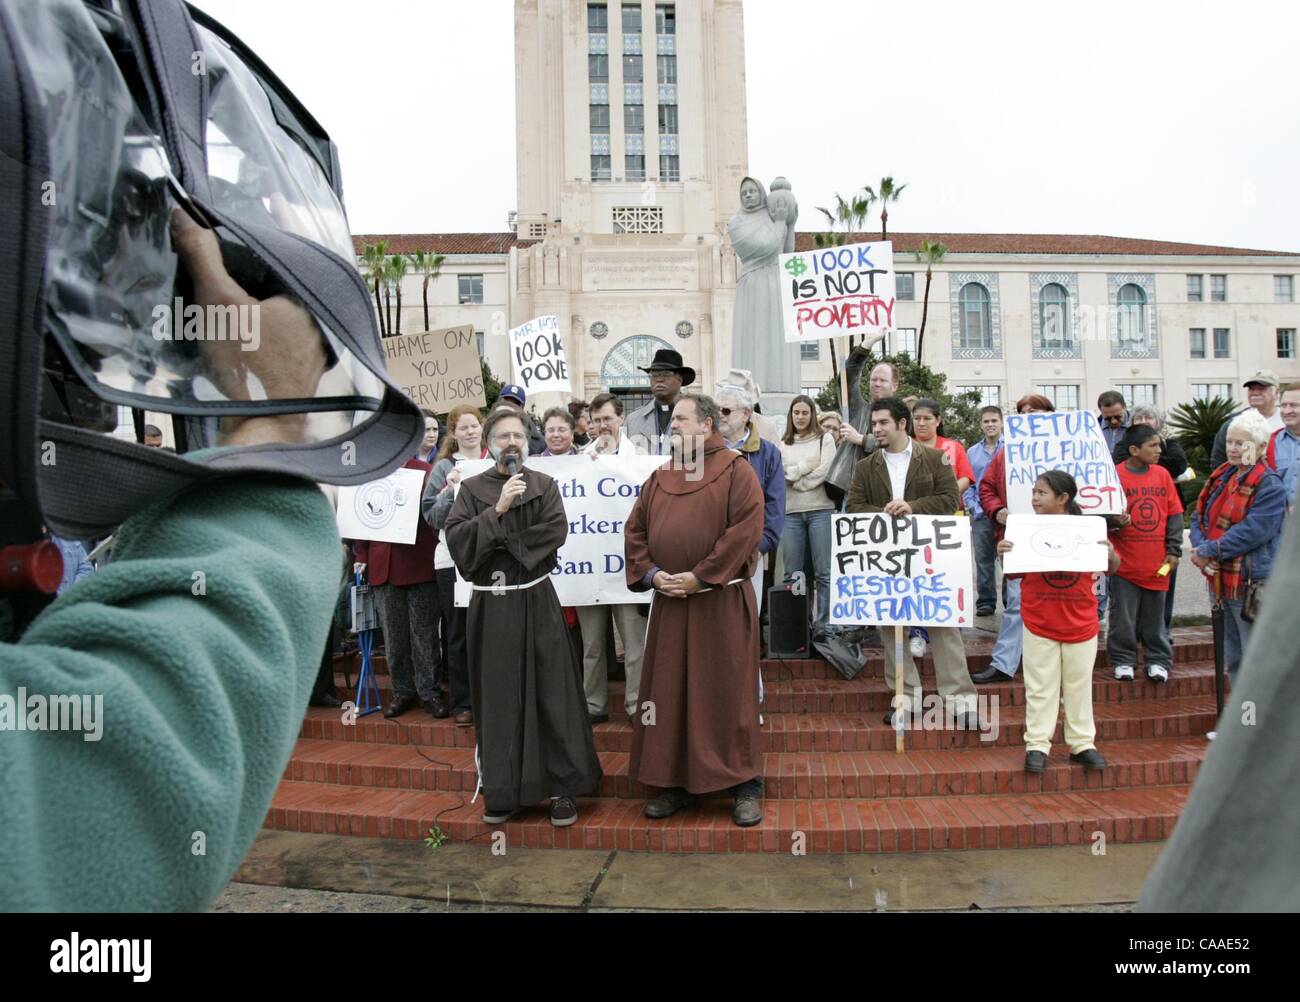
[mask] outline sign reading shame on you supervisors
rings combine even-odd
[[[381,340],[389,373],[417,406],[442,413],[464,404],[480,407],[486,406],[480,359],[472,324],[457,327],[386,337]]]
[[[1125,510],[1125,496],[1111,452],[1107,447],[1095,414],[1085,411],[1061,411],[1052,413],[1008,414],[1005,418],[1004,442],[1007,502],[1010,513],[1033,514],[1031,496],[1034,483],[1044,471],[1061,470],[1071,475],[1078,485],[1077,502],[1084,513],[1095,515],[1122,514]]]
[[[972,577],[970,523],[966,516],[932,515],[889,516],[881,513],[840,514],[834,515],[830,597],[830,622],[839,625],[898,625],[932,627],[964,627],[972,623]]]

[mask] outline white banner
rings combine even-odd
[[[336,519],[340,535],[346,539],[360,539],[402,544],[415,543],[420,513],[420,503],[425,474],[423,470],[402,468],[383,478],[355,487],[339,487]]]
[[[645,480],[670,457],[629,455],[592,457],[581,455],[558,457],[530,457],[525,465],[555,479],[563,499],[570,532],[558,553],[559,563],[550,576],[562,606],[650,602],[651,592],[632,592],[625,587],[624,526]],[[491,459],[459,463],[462,481],[492,466]],[[471,589],[458,573],[455,604],[467,607]]]
[[[1006,521],[1005,538],[1014,544],[1013,549],[1003,555],[1003,571],[1012,574],[1038,572],[1105,572],[1108,566],[1107,534],[1105,519],[1094,516],[1062,516],[1011,514]]]
[[[1031,494],[1034,482],[1044,471],[1061,470],[1072,475],[1080,489],[1076,501],[1085,513],[1094,515],[1121,514],[1125,511],[1125,496],[1111,452],[1107,447],[1095,414],[1085,411],[1061,411],[1053,413],[1007,414],[1004,420],[1004,447],[1006,470],[1006,500],[1011,513],[1032,514]]]
[[[970,520],[963,516],[890,516],[880,513],[834,515],[830,597],[830,623],[840,625],[898,625],[965,628],[973,623],[974,594],[972,576]]]
[[[895,278],[891,241],[853,244],[780,255],[781,298],[786,342],[798,342],[858,334],[883,334],[892,328],[895,303]]]
[[[514,378],[530,396],[539,392],[552,391],[572,393],[565,351],[561,335],[558,316],[545,314],[509,331]]]

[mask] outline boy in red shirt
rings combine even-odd
[[[1172,660],[1172,649],[1163,611],[1170,580],[1169,574],[1177,565],[1182,548],[1183,510],[1178,491],[1168,471],[1159,465],[1161,450],[1159,434],[1151,426],[1135,425],[1126,433],[1122,447],[1130,457],[1117,468],[1127,502],[1127,513],[1112,517],[1111,538],[1122,560],[1120,570],[1110,577],[1110,622],[1107,650],[1117,679],[1133,680],[1139,641],[1146,649],[1146,676],[1153,681],[1167,682]]]

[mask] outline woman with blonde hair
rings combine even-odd
[[[1224,604],[1224,642],[1226,669],[1230,678],[1235,680],[1257,611],[1259,588],[1268,577],[1277,550],[1286,510],[1286,490],[1279,475],[1267,466],[1265,452],[1272,433],[1267,420],[1254,410],[1247,410],[1231,421],[1226,434],[1227,461],[1211,474],[1196,503],[1191,523],[1192,561],[1210,581],[1211,594],[1217,578]]]
[[[447,420],[447,433],[430,474],[421,501],[421,513],[424,520],[440,534],[433,554],[445,650],[445,673],[449,688],[450,711],[459,727],[471,726],[473,722],[466,647],[466,610],[454,605],[455,565],[441,531],[449,513],[460,478],[457,462],[483,458],[488,453],[482,444],[482,415],[474,405],[459,405],[451,411]]]

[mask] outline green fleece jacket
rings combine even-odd
[[[323,649],[336,595],[339,541],[329,504],[319,489],[306,481],[241,475],[191,488],[134,516],[120,528],[111,564],[67,590],[34,621],[18,644],[0,644],[0,910],[204,910],[227,885],[259,830],[294,745]],[[62,694],[85,696],[81,731],[18,730],[13,708],[25,688],[24,722],[38,724],[32,699]],[[95,696],[102,696],[102,717],[94,713]]]

